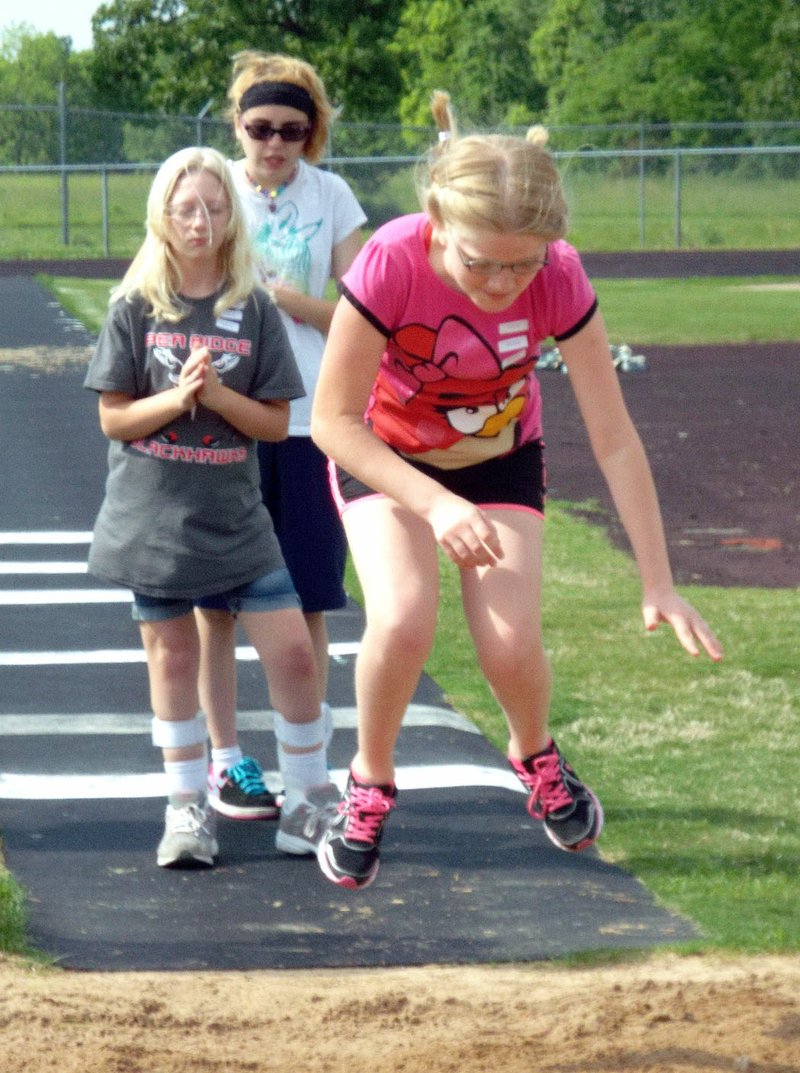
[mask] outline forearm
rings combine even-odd
[[[277,307],[285,313],[300,322],[308,324],[324,334],[328,332],[335,307],[335,302],[310,296],[291,288],[278,285],[270,289],[270,293]]]
[[[443,491],[441,485],[418,471],[373,433],[360,417],[353,415],[341,415],[330,421],[317,415],[312,420],[312,437],[321,450],[368,487],[384,494],[425,519],[429,515],[433,502]]]
[[[154,395],[136,399],[114,393],[102,393],[99,402],[100,425],[103,432],[109,439],[130,442],[150,435],[186,412],[189,406],[181,390],[174,388]]]
[[[288,433],[289,411],[289,403],[285,400],[259,400],[251,398],[220,384],[204,404],[223,418],[243,435],[254,439],[275,442],[285,439]]]
[[[634,434],[622,447],[596,459],[608,484],[617,512],[630,542],[645,592],[651,592],[671,588],[673,584],[661,512],[650,467],[638,436]]]

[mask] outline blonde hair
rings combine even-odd
[[[439,143],[428,155],[417,175],[417,188],[421,206],[436,223],[499,233],[534,234],[550,241],[564,237],[567,231],[567,209],[560,178],[552,156],[546,148],[549,132],[542,126],[531,127],[524,138],[505,135],[471,135],[460,137],[448,94],[437,90],[432,96],[431,109],[439,131]]]
[[[222,244],[218,253],[220,270],[223,277],[223,289],[215,304],[217,314],[248,297],[254,290],[257,276],[245,223],[226,160],[217,150],[205,146],[181,149],[164,161],[153,179],[148,197],[146,215],[146,237],[121,282],[111,295],[111,303],[123,297],[130,300],[135,293],[145,299],[153,315],[168,322],[175,322],[184,318],[190,310],[179,298],[182,276],[171,242],[169,205],[179,182],[185,178],[195,178],[205,171],[220,181],[230,211]]]
[[[239,106],[243,94],[253,86],[265,82],[286,82],[301,87],[310,95],[315,107],[315,115],[310,118],[312,129],[303,149],[303,157],[311,163],[316,163],[323,158],[327,147],[331,124],[339,113],[330,103],[323,81],[312,66],[305,61],[283,54],[271,54],[256,50],[244,50],[233,57],[232,77],[227,93],[229,104],[228,115],[232,122],[242,114]]]

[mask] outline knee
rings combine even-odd
[[[484,647],[478,654],[480,667],[488,682],[501,682],[516,681],[526,677],[536,680],[543,680],[549,678],[549,664],[542,645],[534,643],[529,645],[509,643]]]
[[[424,663],[431,651],[435,632],[435,622],[429,622],[417,617],[406,616],[394,618],[384,618],[379,622],[368,625],[368,632],[383,652],[387,661],[400,661],[407,664]]]
[[[292,680],[296,681],[310,679],[316,679],[316,663],[313,648],[308,637],[302,636],[290,640],[284,645],[280,655],[280,664],[284,674]]]
[[[164,680],[180,680],[197,675],[199,664],[199,652],[196,644],[181,640],[174,640],[168,641],[160,639],[148,647],[148,661]]]

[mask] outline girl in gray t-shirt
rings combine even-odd
[[[219,851],[207,797],[206,724],[199,708],[213,687],[202,667],[199,627],[219,617],[232,624],[237,615],[268,676],[286,795],[276,840],[279,850],[311,854],[339,795],[329,781],[312,642],[260,492],[256,442],[281,440],[287,435],[289,402],[305,392],[277,310],[255,282],[249,243],[225,159],[213,149],[195,148],[174,153],[158,170],[148,198],[146,238],[115,293],[84,383],[99,394],[100,424],[110,442],[107,490],[95,526],[88,568],[98,577],[131,588],[147,660],[153,713],[153,743],[163,749],[168,797],[164,834],[156,854],[159,866],[212,865]],[[255,761],[241,757],[242,781],[263,800],[263,819],[276,816],[279,808]]]

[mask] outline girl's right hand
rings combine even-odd
[[[499,534],[490,518],[478,507],[462,498],[448,493],[437,502],[430,512],[428,519],[437,541],[451,561],[463,568],[496,565],[504,556]]]
[[[196,406],[198,397],[204,386],[211,356],[206,346],[192,351],[182,367],[177,388],[184,411],[190,411]]]

